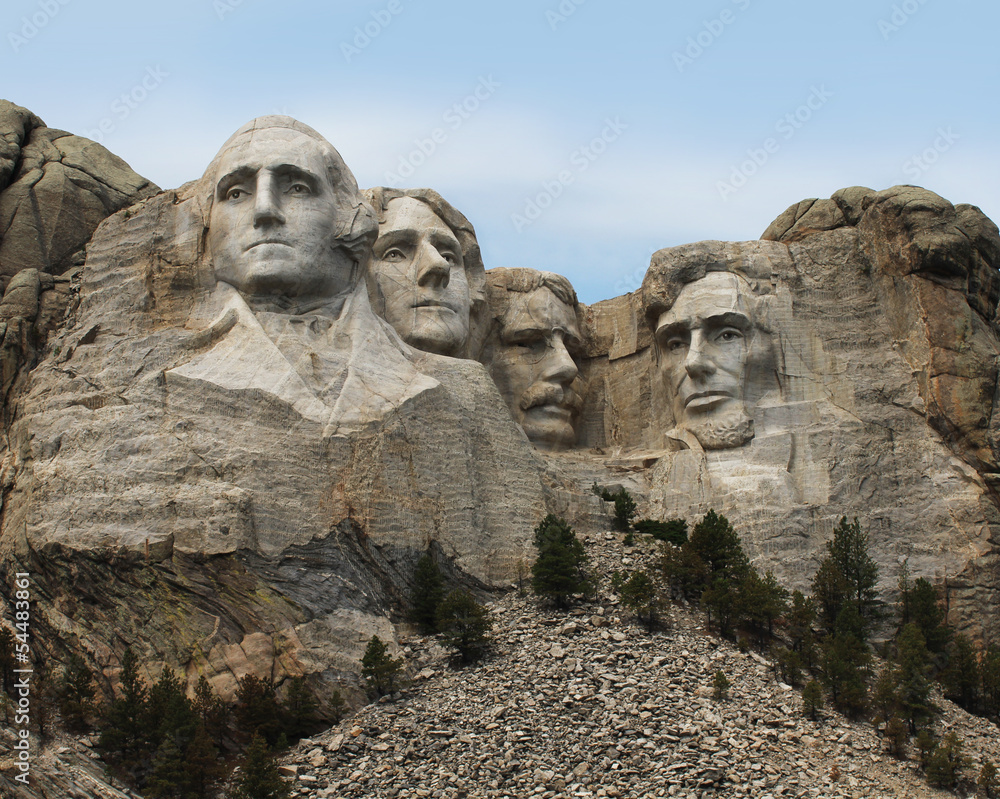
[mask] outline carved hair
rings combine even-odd
[[[493,290],[503,290],[508,292],[525,293],[530,293],[541,288],[547,288],[563,303],[575,308],[578,304],[577,294],[568,279],[555,273],[525,268],[495,268],[486,273],[492,296]]]

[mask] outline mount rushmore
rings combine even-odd
[[[857,186],[789,207],[756,242],[698,242],[656,251],[639,291],[587,306],[563,276],[516,266],[486,269],[470,219],[432,189],[360,188],[347,164],[320,134],[290,117],[262,117],[238,129],[195,182],[162,192],[98,144],[49,128],[24,108],[0,103],[0,323],[4,419],[0,556],[6,576],[30,571],[36,584],[36,635],[56,658],[71,648],[112,674],[126,645],[231,694],[243,673],[354,687],[361,651],[374,632],[390,640],[418,558],[429,550],[450,577],[479,592],[506,587],[532,558],[532,529],[551,511],[588,533],[606,529],[607,511],[591,485],[623,485],[637,498],[643,517],[695,519],[712,507],[730,517],[756,564],[790,585],[805,587],[839,518],[857,516],[869,533],[884,589],[892,590],[902,566],[943,586],[951,621],[981,639],[1000,635],[1000,439],[998,397],[1000,233],[982,212],[909,185],[878,191]]]

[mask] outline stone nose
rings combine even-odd
[[[286,222],[281,206],[281,200],[275,180],[269,173],[263,172],[258,177],[254,202],[254,213],[253,222],[255,228],[268,225],[282,225]]]
[[[418,286],[439,289],[444,289],[449,285],[451,265],[439,251],[431,243],[422,243],[417,252],[416,267],[416,281]]]
[[[541,377],[563,385],[569,385],[579,374],[578,366],[566,346],[562,332],[555,331],[552,336],[547,342],[547,350],[542,362],[542,368]]]
[[[708,377],[716,372],[715,362],[707,351],[707,342],[701,331],[696,329],[691,332],[691,340],[685,358],[684,367],[689,376],[696,379]]]

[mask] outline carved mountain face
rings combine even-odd
[[[424,202],[408,197],[390,200],[376,241],[371,271],[378,296],[384,305],[384,316],[406,342],[419,349],[444,355],[454,355],[464,347],[469,336],[470,294],[460,243],[452,231]]]
[[[336,239],[334,221],[340,214],[335,187],[330,179],[330,156],[317,141],[298,131],[271,127],[238,140],[223,153],[216,168],[215,189],[209,223],[208,245],[217,279],[234,285],[244,296],[263,297],[274,295],[302,299],[322,299],[336,296],[351,288],[356,264]]]

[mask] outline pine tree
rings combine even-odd
[[[763,646],[772,634],[774,621],[783,615],[788,609],[788,591],[781,586],[772,573],[768,572],[763,578],[756,569],[748,566],[739,586],[739,616],[742,623],[757,631],[760,644]]]
[[[282,716],[276,693],[276,686],[271,678],[258,678],[254,675],[248,674],[240,679],[237,687],[235,713],[238,731],[246,740],[260,734],[270,746],[274,746],[282,732]]]
[[[811,597],[804,596],[800,590],[793,591],[791,606],[785,617],[787,626],[786,631],[791,643],[792,650],[800,655],[804,667],[811,671],[816,663],[817,651],[817,644],[814,629],[817,617],[815,605]]]
[[[202,725],[217,748],[221,748],[229,719],[230,711],[229,706],[216,695],[206,677],[201,675],[195,689],[195,694],[192,706]]]
[[[886,723],[884,732],[887,742],[889,753],[898,759],[905,760],[907,756],[907,750],[909,742],[909,733],[908,724],[897,716],[891,716]]]
[[[960,740],[954,732],[949,732],[933,751],[930,756],[926,768],[926,775],[929,783],[935,787],[946,788],[954,788],[961,776],[961,772],[967,765],[967,760],[963,753],[963,746]]]
[[[65,667],[57,688],[60,712],[67,727],[72,731],[81,732],[88,728],[87,720],[94,708],[93,701],[96,690],[93,673],[82,658],[74,652]]]
[[[815,680],[812,680],[805,685],[803,692],[803,715],[807,716],[813,721],[818,721],[818,714],[824,707],[822,690],[819,683]]]
[[[613,495],[615,514],[615,521],[616,527],[619,531],[629,533],[632,527],[632,521],[637,512],[637,506],[635,500],[626,489],[622,488]]]
[[[214,795],[216,787],[225,775],[225,769],[219,758],[218,748],[213,743],[212,736],[203,724],[199,723],[194,736],[185,753],[185,760],[187,768],[186,779],[188,794],[185,798],[208,799]]]
[[[826,544],[830,558],[847,583],[850,597],[856,604],[859,613],[864,620],[870,621],[876,617],[877,593],[876,588],[879,572],[878,564],[870,557],[868,534],[862,530],[857,518],[849,524],[845,515],[834,532],[834,538]]]
[[[890,719],[897,717],[900,710],[900,677],[898,667],[891,661],[887,661],[880,672],[872,692],[871,702],[874,722],[887,724]]]
[[[456,651],[462,662],[466,664],[476,661],[484,655],[490,644],[490,632],[492,621],[488,610],[474,599],[469,593],[461,589],[455,589],[442,601],[438,610],[437,623],[443,643]]]
[[[619,591],[622,604],[636,615],[639,621],[649,630],[653,630],[659,622],[663,607],[662,592],[656,584],[652,576],[645,570],[636,570],[628,579],[621,583]]]
[[[239,773],[234,788],[230,794],[230,799],[288,799],[291,795],[290,786],[282,780],[273,757],[268,750],[265,740],[259,734],[254,736],[239,766]]]
[[[857,633],[861,621],[853,602],[847,604],[839,615],[835,627],[835,632],[824,641],[822,662],[823,668],[823,680],[830,693],[833,705],[845,715],[852,718],[860,717],[868,708],[868,696],[866,677],[871,657],[867,646]]]
[[[536,560],[532,567],[532,586],[535,593],[552,600],[558,608],[567,608],[573,594],[588,592],[592,583],[586,571],[587,557],[582,544],[571,527],[563,520],[549,513],[535,530],[535,545],[538,551]]]
[[[956,634],[948,648],[948,665],[939,677],[944,687],[946,697],[970,712],[976,712],[980,709],[982,677],[979,660],[976,655],[975,647],[969,638],[962,634]]]
[[[995,799],[1000,793],[1000,783],[998,783],[997,769],[993,763],[988,759],[984,759],[977,783],[979,794],[986,799]]]
[[[713,677],[713,697],[717,702],[727,698],[730,686],[730,682],[722,670],[718,670]]]
[[[940,604],[938,592],[932,584],[924,578],[919,578],[912,585],[904,602],[911,622],[917,625],[923,635],[928,651],[933,654],[943,653],[951,637],[951,630],[946,623],[944,611]]]
[[[935,708],[930,701],[931,682],[929,678],[930,660],[921,632],[915,623],[911,622],[904,627],[897,640],[899,687],[898,691],[900,716],[909,723],[911,733],[915,733],[918,727],[931,718]]]
[[[634,530],[638,533],[650,536],[656,540],[666,542],[678,548],[688,541],[688,528],[687,523],[684,519],[676,518],[665,522],[649,519],[643,519],[633,523]]]
[[[183,753],[172,736],[166,736],[157,749],[153,759],[152,771],[145,791],[151,799],[186,799],[189,794],[188,787],[188,780],[189,770]]]
[[[983,710],[986,715],[995,719],[1000,717],[1000,646],[992,644],[980,658],[981,692]]]
[[[317,713],[318,703],[306,685],[304,677],[296,676],[290,682],[284,707],[286,719],[285,725],[287,734],[292,738],[296,740],[305,736],[316,730],[319,720]]]
[[[413,588],[410,597],[410,620],[424,632],[429,634],[437,632],[437,609],[444,597],[444,579],[437,564],[429,552],[421,556],[414,571]]]
[[[385,643],[375,634],[370,640],[361,661],[362,666],[361,675],[365,679],[370,691],[374,692],[378,697],[395,692],[398,678],[403,668],[403,660],[392,658]]]
[[[150,688],[148,705],[149,727],[150,731],[155,731],[150,737],[151,747],[157,751],[165,740],[172,739],[177,747],[182,750],[188,745],[193,738],[198,724],[198,717],[176,673],[170,667],[165,667],[156,683]]]
[[[138,659],[129,647],[122,654],[119,690],[106,709],[101,724],[102,728],[97,748],[103,753],[110,766],[123,774],[129,775],[134,779],[143,770],[143,761],[149,745],[148,710],[148,690],[138,674]]]
[[[743,576],[748,567],[749,563],[738,536],[726,517],[710,509],[703,519],[696,524],[689,541],[690,548],[707,566],[713,578],[720,577],[735,583]]]

